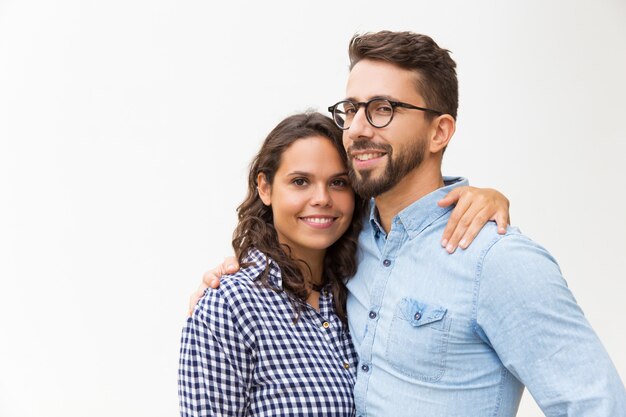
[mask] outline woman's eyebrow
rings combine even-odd
[[[312,173],[303,171],[293,171],[291,172],[286,175],[293,176],[291,175],[308,176],[315,176]],[[342,171],[331,175],[332,177],[347,176],[348,176],[348,171],[346,170],[347,171]]]

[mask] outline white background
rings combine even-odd
[[[444,174],[468,176],[474,185],[499,188],[512,200],[512,221],[556,256],[573,291],[625,380],[626,376],[626,285],[624,167],[626,132],[626,3],[622,0],[580,1],[488,1],[228,2],[185,0],[34,1],[0,0],[0,416],[172,416],[178,413],[176,386],[179,337],[186,313],[188,296],[196,287],[203,271],[229,254],[236,207],[244,195],[246,166],[267,132],[284,116],[312,107],[321,111],[343,97],[347,70],[347,43],[353,33],[385,29],[424,32],[452,51],[458,66],[461,96],[458,129],[444,159]],[[542,415],[526,393],[519,416]]]

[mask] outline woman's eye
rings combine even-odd
[[[306,179],[302,178],[296,178],[292,180],[293,185],[302,186],[306,185],[307,182]]]
[[[345,179],[335,179],[331,182],[331,186],[336,187],[347,187],[349,184],[347,180]]]

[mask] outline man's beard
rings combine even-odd
[[[349,176],[354,190],[364,199],[370,199],[388,191],[396,185],[410,172],[422,163],[426,150],[426,141],[420,138],[413,141],[410,146],[403,150],[399,150],[396,159],[393,158],[393,148],[388,144],[375,144],[369,141],[354,142],[348,149],[348,154]],[[387,157],[387,163],[383,174],[377,178],[373,178],[373,170],[362,170],[357,173],[354,167],[352,159],[349,155],[354,150],[381,150],[385,152]]]

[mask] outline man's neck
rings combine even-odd
[[[408,174],[397,184],[391,189],[375,198],[376,206],[381,224],[386,233],[390,232],[392,219],[402,210],[426,195],[442,187],[444,184],[439,164],[436,166],[428,166],[423,162],[419,167],[415,169]]]

